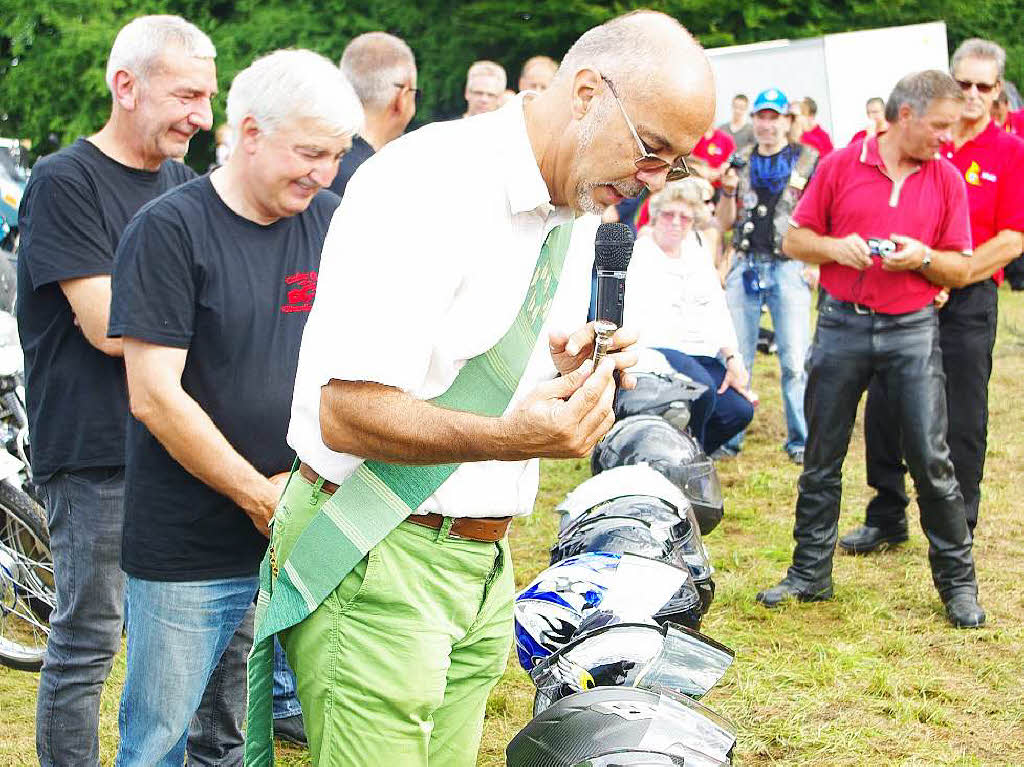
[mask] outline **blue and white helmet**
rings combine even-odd
[[[653,615],[673,598],[689,575],[666,563],[627,554],[589,552],[559,562],[542,571],[516,598],[514,606],[515,640],[518,659],[523,668],[529,671],[539,659],[545,658],[568,644],[584,621],[599,611],[613,614],[617,620],[653,623]]]

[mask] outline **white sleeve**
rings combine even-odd
[[[702,271],[706,288],[709,293],[714,321],[711,331],[719,349],[728,347],[738,351],[738,341],[725,293],[721,285],[719,276],[710,257],[709,257]]]
[[[426,379],[438,325],[452,303],[462,278],[463,265],[450,247],[449,218],[428,214],[429,206],[422,205],[427,186],[407,177],[402,183],[394,183],[394,178],[402,178],[407,168],[401,168],[404,152],[385,152],[370,158],[353,178],[333,218],[323,248],[316,297],[303,337],[303,360],[319,387],[332,379],[375,382],[411,392]]]

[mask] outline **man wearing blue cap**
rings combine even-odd
[[[715,214],[724,229],[734,228],[733,241],[736,257],[726,281],[726,293],[744,364],[752,371],[762,308],[766,304],[772,318],[780,361],[783,401],[787,430],[786,451],[794,462],[802,465],[807,432],[803,408],[805,383],[804,360],[809,341],[810,286],[804,265],[788,258],[781,250],[781,240],[789,224],[789,218],[817,165],[818,153],[812,147],[789,142],[790,117],[788,100],[782,90],[771,88],[757,95],[752,110],[756,145],[738,152],[739,162],[722,176],[722,196]],[[742,432],[722,449],[734,455],[742,446]]]

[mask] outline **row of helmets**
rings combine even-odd
[[[533,719],[510,743],[506,751],[507,767],[608,767],[650,765],[695,765],[706,767],[731,764],[736,727],[698,701],[724,676],[735,656],[730,649],[698,631],[714,596],[713,570],[703,539],[723,518],[723,501],[714,465],[687,429],[691,403],[703,393],[704,387],[675,372],[639,372],[635,390],[618,390],[615,402],[616,423],[593,451],[591,477],[569,493],[557,509],[561,516],[558,538],[551,550],[551,563],[515,600],[515,638],[518,660],[536,685]]]

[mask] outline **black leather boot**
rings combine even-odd
[[[788,575],[777,585],[757,593],[756,599],[759,603],[768,608],[775,608],[783,603],[794,599],[801,602],[823,601],[833,597],[833,587],[831,579],[815,583],[803,582]]]
[[[851,554],[864,554],[886,549],[908,541],[908,532],[905,526],[901,529],[884,529],[864,524],[856,528],[840,538],[838,542],[839,547]]]
[[[978,628],[985,624],[986,615],[979,603],[976,595],[970,592],[959,592],[946,599],[945,606],[947,618],[952,625],[957,628]]]

